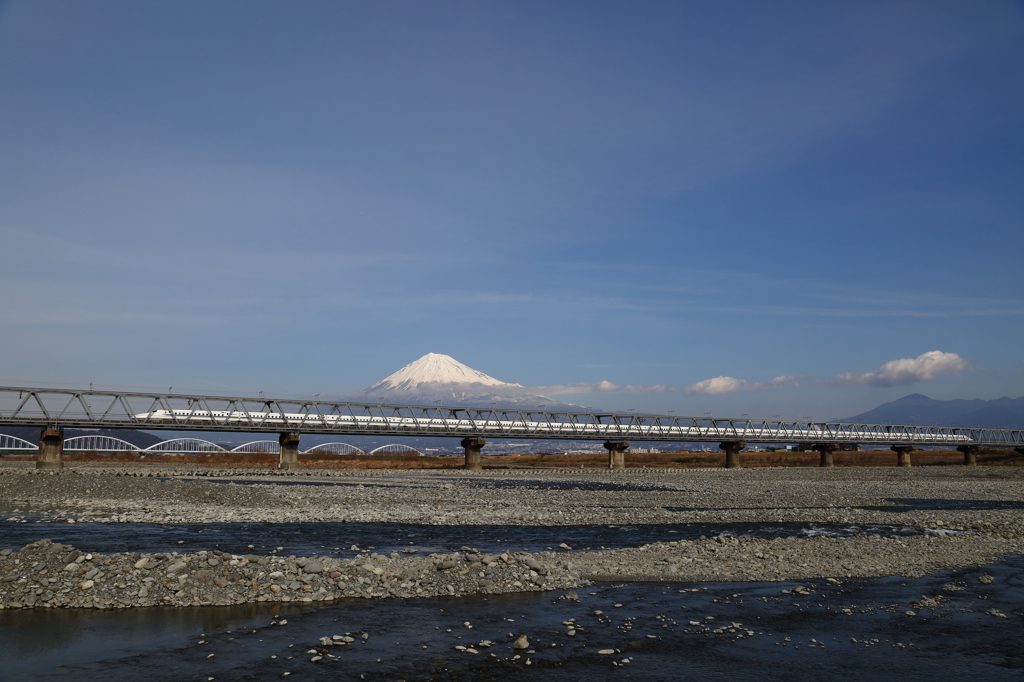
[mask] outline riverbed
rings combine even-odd
[[[128,677],[158,680],[477,680],[515,678],[528,680],[639,679],[818,680],[839,677],[852,680],[1020,679],[1024,661],[1019,644],[1024,632],[1024,564],[1019,557],[983,567],[943,571],[921,579],[886,578],[800,583],[807,594],[792,594],[798,583],[603,583],[576,592],[577,602],[558,592],[409,600],[349,601],[325,607],[256,604],[230,607],[156,608],[121,611],[71,610],[0,611],[0,670],[5,680],[49,679],[109,680]],[[320,640],[350,636],[354,643],[322,646]],[[515,650],[513,642],[525,634],[530,649]]]
[[[0,679],[105,678],[142,674],[155,679],[493,679],[513,673],[526,679],[708,679],[820,679],[837,674],[853,679],[938,679],[969,674],[1017,680],[1023,665],[1017,647],[1024,618],[1024,479],[1016,470],[955,467],[838,470],[445,472],[267,472],[92,466],[55,475],[0,464],[0,581],[0,608]],[[512,642],[525,634],[531,648],[517,651]]]

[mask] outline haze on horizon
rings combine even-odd
[[[914,392],[938,399],[1024,396],[1024,191],[1024,5],[1013,1],[813,3],[420,2],[13,0],[0,3],[0,164],[0,384],[95,386],[282,395],[351,394],[429,353],[447,354],[477,371],[575,404],[685,414],[844,417]]]

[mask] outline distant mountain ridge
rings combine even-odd
[[[1005,397],[992,400],[973,399],[935,400],[921,394],[915,393],[881,405],[867,412],[842,420],[846,422],[907,424],[928,425],[935,423],[942,426],[957,425],[967,427],[974,426],[1019,429],[1024,429],[1024,397],[1012,398]]]

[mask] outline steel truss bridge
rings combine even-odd
[[[945,446],[1021,448],[1024,444],[1024,431],[981,427],[863,424],[829,422],[692,417],[611,413],[377,404],[302,400],[19,387],[0,387],[0,430],[5,426],[62,430],[66,428],[163,430],[209,432],[433,437],[527,439],[688,442],[745,442],[771,444],[869,444],[895,446]]]

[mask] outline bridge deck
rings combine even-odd
[[[0,387],[0,427],[89,428],[225,432],[438,437],[481,437],[519,439],[613,440],[694,442],[807,443],[907,444],[952,446],[967,445],[1017,447],[1024,445],[1024,431],[976,427],[864,424],[828,422],[689,417],[624,413],[579,412],[356,403],[327,401],[101,391],[21,387]]]

